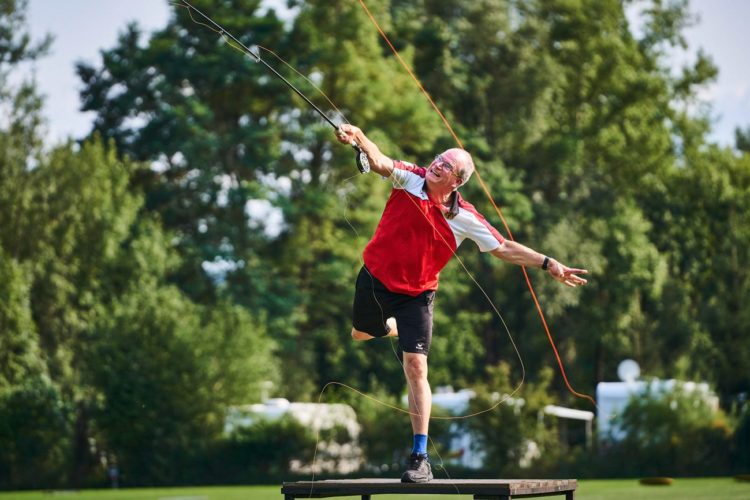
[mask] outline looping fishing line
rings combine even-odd
[[[435,419],[454,420],[472,417],[492,410],[514,395],[523,384],[525,377],[525,368],[517,346],[502,315],[487,293],[468,269],[465,263],[434,225],[423,213],[425,220],[440,237],[442,242],[450,249],[453,256],[459,263],[464,271],[481,292],[501,322],[513,346],[522,369],[522,381],[511,394],[489,408],[475,413],[460,416],[444,417],[431,417]],[[333,102],[324,91],[275,52],[260,45],[256,44],[258,48],[267,51],[287,67],[310,84],[332,107],[341,117],[345,123],[350,123],[345,115]],[[223,29],[219,29],[195,19],[192,14],[194,7],[185,0],[174,2],[173,5],[186,8],[191,19],[197,24],[204,26],[221,36],[228,45],[244,55],[248,55],[246,47],[239,46],[227,37],[228,33]],[[356,236],[361,236],[346,215],[349,210],[348,195],[343,194],[344,213],[343,217]],[[363,393],[345,384],[337,382],[329,382],[323,390],[332,383],[348,388],[362,395]],[[393,406],[369,396],[365,396],[385,406]],[[341,182],[349,182],[360,175],[354,175]],[[393,408],[411,415],[409,411],[397,407]],[[409,198],[417,210],[419,207],[415,200]],[[360,255],[360,261],[364,263]],[[258,57],[251,53],[253,57]]]
[[[409,66],[403,59],[367,6],[364,0],[358,0],[369,18],[398,60],[402,67],[406,70],[433,108],[438,114],[460,148],[464,149],[463,145],[446,118]],[[573,396],[589,400],[597,408],[597,404],[591,396],[577,392],[570,383],[564,368],[563,363],[553,339],[545,317],[525,266],[521,266],[524,277],[533,299],[536,308],[553,351],[566,386]],[[481,187],[501,220],[510,240],[515,241],[507,222],[483,180],[478,169],[474,169]]]
[[[485,291],[470,272],[462,260],[444,238],[440,232],[436,231],[440,235],[444,244],[450,248],[452,253],[470,278],[481,291],[502,323],[517,355],[522,371],[522,377],[515,389],[487,409],[467,415],[446,417],[432,416],[431,419],[440,420],[456,420],[469,418],[492,410],[512,397],[519,391],[525,380],[525,369],[521,356],[504,319]],[[180,3],[175,3],[176,6],[187,8],[191,21],[210,29],[219,35],[230,46],[244,55],[249,55],[256,61],[260,58],[239,42],[235,43],[234,38],[222,28],[218,29],[212,26],[197,20],[192,14],[194,7],[184,0]],[[420,412],[414,413],[376,398],[342,382],[333,381],[326,384],[322,389],[317,400],[321,402],[324,394],[328,387],[335,385],[348,389],[359,395],[371,400],[381,405],[409,415],[421,416]],[[337,112],[347,124],[348,122],[345,116],[325,93],[313,82],[273,51],[256,44],[259,49],[264,50],[272,55],[299,76],[308,82]],[[317,452],[320,444],[320,428],[316,432],[316,442],[312,466],[312,481],[315,477]],[[358,237],[359,233],[346,216],[349,208],[347,197],[344,193],[344,219]],[[431,436],[430,441],[435,454],[441,462],[437,466],[447,474],[448,472]],[[403,371],[404,367],[394,347],[395,343],[392,339],[391,346],[393,352]],[[436,229],[431,221],[423,214],[428,224]],[[356,175],[344,180],[344,182],[351,181]],[[385,322],[382,306],[378,303]],[[417,209],[418,205],[415,200],[411,200]],[[373,279],[371,273],[369,278]]]
[[[463,261],[439,231],[436,231],[458,261],[464,271],[481,292],[502,324],[518,358],[522,372],[521,380],[514,390],[487,409],[466,415],[445,417],[439,416],[430,416],[436,420],[452,420],[467,419],[493,410],[515,395],[519,391],[525,380],[525,367],[518,348],[502,315],[487,293],[470,272]],[[247,56],[251,56],[257,63],[261,57],[245,46],[213,21],[186,1],[172,4],[186,9],[192,21],[208,28],[215,32],[231,47]],[[416,77],[397,52],[370,12],[363,0],[358,0],[368,15],[401,63],[409,73],[440,116],[458,144],[463,150],[463,146],[445,117],[439,109]],[[414,416],[422,416],[419,412],[415,413],[380,400],[342,382],[332,381],[323,386],[317,402],[321,403],[323,395],[328,387],[335,385],[348,389],[359,395],[391,409]],[[272,55],[313,87],[342,118],[344,122],[349,123],[345,116],[325,93],[313,82],[273,51],[256,44],[259,49]],[[546,330],[567,385],[573,394],[578,395],[569,385],[560,359],[553,342],[540,307],[525,268],[521,267]],[[513,240],[510,230],[502,214],[492,198],[477,170],[477,176],[483,189],[500,217],[509,236]],[[346,192],[344,195],[344,219],[357,236],[360,235],[346,216],[349,208]],[[316,457],[319,445],[320,429],[316,433],[316,443],[312,466],[312,479],[314,482]],[[216,28],[195,19],[192,14],[193,9],[214,24]],[[448,473],[431,437],[430,439],[434,450],[440,461],[439,468]],[[391,346],[394,354],[403,369],[405,369],[394,347],[395,343],[392,338]],[[292,86],[295,91],[312,106],[312,103],[302,93]],[[384,324],[386,320],[382,307],[375,297],[380,308]],[[431,221],[423,214],[427,222],[436,230]],[[356,175],[342,181],[349,183]],[[417,209],[418,205],[415,200],[411,200]],[[592,400],[589,396],[579,395]],[[325,115],[330,124],[335,126]],[[372,281],[372,275],[367,271]]]
[[[521,355],[509,329],[502,315],[487,293],[468,269],[461,258],[434,225],[421,210],[416,201],[408,197],[427,222],[440,237],[442,241],[450,250],[465,272],[481,292],[501,322],[518,358],[522,373],[521,380],[510,394],[506,394],[493,405],[486,409],[469,414],[456,416],[430,416],[430,420],[458,420],[471,418],[493,410],[515,396],[525,382],[525,367]],[[319,394],[318,403],[322,402],[323,395],[329,386],[339,386],[355,393],[380,405],[411,416],[422,416],[418,409],[416,413],[378,399],[338,380],[326,383]],[[433,450],[439,461],[436,465],[450,480],[450,475],[432,437],[427,435]],[[342,203],[344,207],[343,218],[358,238],[360,234],[347,216],[349,209],[348,195],[344,192]],[[312,495],[315,473],[315,466],[319,442],[320,430],[316,430],[316,444],[312,464],[312,473],[310,495]],[[393,353],[404,372],[406,370],[395,348],[396,340],[391,337],[391,346]],[[386,319],[382,306],[374,292],[373,285],[373,298],[380,308],[382,322],[386,325]],[[373,284],[375,279],[364,265],[363,257],[360,256],[361,263]],[[341,181],[349,182],[359,176],[358,174]],[[405,377],[411,393],[413,393],[409,380]],[[453,484],[457,494],[461,494],[458,487]]]

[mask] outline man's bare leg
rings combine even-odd
[[[365,332],[360,331],[352,327],[351,335],[354,340],[359,341],[365,341],[377,338]],[[395,318],[391,317],[386,320],[386,324],[390,327],[390,330],[386,337],[397,337],[398,335]]]
[[[427,377],[428,370],[427,361],[427,356],[423,354],[404,352],[404,371],[407,379],[408,389],[408,398],[410,415],[414,435],[419,434],[428,435],[429,420],[431,412],[432,399],[431,390]]]
[[[412,483],[422,483],[432,481],[433,475],[426,451],[429,421],[431,410],[432,399],[431,390],[427,378],[427,356],[423,354],[404,352],[404,371],[407,379],[409,408],[414,437],[414,444],[407,469],[401,477],[401,482]]]

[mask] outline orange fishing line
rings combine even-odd
[[[505,394],[502,398],[489,408],[466,415],[442,417],[430,416],[436,420],[456,420],[470,418],[492,410],[514,396],[523,384],[525,379],[525,368],[519,351],[502,316],[488,295],[468,270],[460,257],[453,251],[454,256],[458,259],[459,263],[470,278],[479,288],[505,327],[512,345],[520,362],[522,374],[520,382],[510,394]],[[463,149],[463,145],[450,124],[419,80],[399,54],[377,22],[363,0],[358,0],[381,35],[398,59],[400,64],[404,67],[438,114],[458,145]],[[594,400],[589,396],[576,392],[571,386],[568,380],[560,357],[553,340],[538,300],[525,267],[521,267],[529,288],[566,384],[572,394],[589,400],[596,406]],[[320,403],[324,393],[329,386],[336,385],[350,390],[368,399],[397,411],[413,415],[410,411],[385,402],[364,393],[349,385],[334,380],[324,385],[317,400]],[[272,50],[257,45],[258,48],[271,54],[314,87],[342,117],[344,121],[349,122],[344,115],[317,85],[298,71]],[[225,33],[195,19],[192,15],[193,7],[186,3],[173,3],[173,5],[187,8],[189,16],[193,22],[205,26],[219,34],[230,47],[244,54],[246,49],[238,46],[225,36]],[[505,229],[511,240],[515,241],[506,220],[497,206],[479,172],[477,170],[477,177],[483,190],[503,223]],[[319,441],[319,431],[318,429],[311,476],[315,479],[315,465]],[[436,449],[440,462],[439,467],[448,474]],[[357,232],[347,218],[347,223]]]
[[[521,371],[521,380],[510,394],[506,394],[493,405],[486,409],[465,415],[444,417],[440,416],[431,416],[430,419],[441,420],[456,420],[470,418],[491,411],[512,397],[519,391],[525,380],[525,367],[519,350],[501,314],[487,293],[469,271],[455,250],[451,250],[454,256],[467,274],[483,294],[503,325],[520,363]],[[184,0],[183,3],[172,3],[176,6],[186,8],[192,21],[217,33],[229,46],[245,55],[251,55],[255,58],[260,58],[249,49],[233,42],[233,37],[222,29],[217,29],[208,24],[196,20],[191,13],[194,7]],[[330,381],[319,392],[318,403],[321,403],[323,395],[329,386],[336,385],[350,390],[364,397],[389,408],[411,415],[420,415],[390,404],[378,399],[341,382]],[[266,51],[272,55],[315,88],[341,116],[345,122],[349,123],[344,114],[339,110],[328,96],[313,82],[273,51],[257,44],[258,49]],[[315,466],[320,438],[320,429],[316,430],[316,442],[312,465],[312,479],[310,495],[312,495],[315,473]],[[435,464],[450,477],[447,470],[434,442],[430,436],[430,442],[441,463]],[[345,215],[343,217],[357,236],[358,232]],[[450,247],[445,238],[441,235],[442,242]],[[397,352],[393,349],[394,355],[398,358]],[[456,486],[456,493],[460,493]],[[416,201],[411,201],[417,206]],[[433,224],[427,219],[428,224]]]
[[[464,149],[463,145],[447,119],[409,66],[403,59],[375,18],[363,0],[358,1],[367,14],[369,18],[402,66],[406,70],[433,108],[438,114],[460,148]],[[589,400],[596,407],[596,403],[591,396],[577,392],[569,382],[563,363],[555,344],[549,327],[525,266],[521,266],[523,274],[550,344],[566,386],[570,393],[577,397]],[[483,180],[478,169],[475,169],[481,187],[501,220],[510,240],[515,241],[507,222]]]

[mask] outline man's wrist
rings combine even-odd
[[[542,270],[548,270],[550,259],[548,256],[545,256],[542,264],[541,267]]]

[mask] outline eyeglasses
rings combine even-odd
[[[452,164],[443,158],[439,153],[435,158],[433,163],[442,170],[446,171],[454,176],[460,180],[462,180],[460,176],[456,172],[456,167]]]

